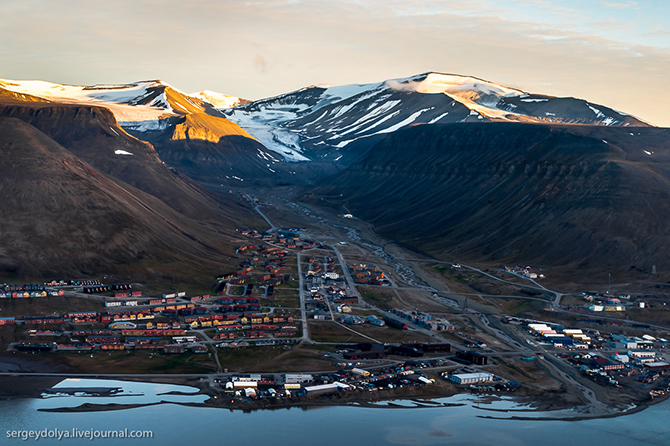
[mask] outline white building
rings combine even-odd
[[[626,364],[630,362],[630,359],[628,355],[624,355],[614,354],[610,356],[613,360]]]
[[[450,379],[457,384],[468,384],[493,381],[493,375],[489,373],[479,372],[480,373],[475,373],[457,374],[451,375]]]
[[[313,380],[313,375],[309,374],[286,374],[285,377],[285,383],[290,384],[296,384],[312,382]]]
[[[613,344],[615,348],[626,349],[633,349],[637,348],[637,342],[633,340],[620,340],[618,341],[613,343]]]
[[[340,387],[337,383],[331,383],[329,384],[325,384],[313,386],[309,386],[305,387],[305,391],[306,391],[308,395],[327,393],[335,392],[339,391]]]

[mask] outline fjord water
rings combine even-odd
[[[484,403],[469,395],[461,395],[439,401],[464,406],[416,407],[409,401],[397,401],[399,407],[391,407],[382,402],[378,407],[336,406],[305,409],[297,408],[258,411],[247,413],[222,409],[184,406],[176,403],[198,403],[206,399],[193,388],[145,383],[123,383],[122,395],[110,397],[62,396],[33,399],[8,400],[0,402],[0,444],[25,444],[36,440],[7,439],[7,431],[55,429],[66,430],[151,430],[155,436],[151,439],[62,439],[39,439],[38,444],[135,444],[187,445],[199,443],[247,445],[381,445],[563,445],[567,444],[618,445],[670,445],[670,401],[654,405],[640,412],[619,417],[577,421],[547,420],[512,420],[510,416],[533,417],[565,415],[565,412],[532,412],[510,400],[503,400]],[[105,404],[112,402],[126,404],[152,404],[161,401],[168,403],[123,410],[83,412],[45,412],[38,409],[61,407],[75,407],[84,403]],[[119,381],[106,381],[106,387],[116,387]],[[80,383],[80,386],[92,386],[92,382]],[[70,382],[61,387],[76,387]]]

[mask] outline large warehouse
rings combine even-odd
[[[451,375],[450,379],[457,384],[468,384],[493,381],[493,375],[489,373],[482,372],[478,373],[474,373],[458,374]]]

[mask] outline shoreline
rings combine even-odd
[[[600,418],[610,418],[633,414],[666,400],[670,395],[628,402],[628,406],[616,405],[607,405],[604,412],[600,410],[594,413],[588,413],[597,406],[590,404],[576,406],[557,395],[549,396],[523,392],[507,393],[472,393],[464,389],[453,389],[421,387],[405,391],[383,390],[374,393],[356,391],[315,396],[287,397],[282,398],[245,401],[234,401],[222,390],[211,387],[208,381],[202,381],[203,376],[177,376],[164,375],[143,377],[139,376],[91,377],[89,379],[115,380],[132,382],[159,383],[188,386],[199,390],[189,395],[205,395],[209,398],[201,403],[185,403],[166,401],[146,403],[121,404],[113,403],[105,404],[85,403],[80,406],[69,408],[39,409],[43,411],[76,412],[119,410],[162,404],[177,404],[186,406],[219,408],[247,412],[262,410],[278,410],[296,408],[306,409],[336,406],[354,406],[364,408],[403,409],[451,407],[468,404],[433,401],[458,396],[480,399],[478,408],[486,412],[519,413],[510,417],[499,417],[484,414],[476,416],[483,418],[529,420],[552,420],[575,421]],[[40,399],[46,388],[50,388],[65,379],[71,378],[68,374],[44,376],[18,373],[0,376],[0,401],[31,398]],[[504,399],[511,400],[524,407],[517,409],[498,409],[494,407],[480,407]],[[536,417],[529,414],[556,411],[557,416]],[[558,411],[579,411],[558,415]],[[183,393],[172,391],[165,395]]]
[[[415,409],[459,407],[466,406],[469,402],[442,402],[434,400],[458,396],[469,397],[476,397],[482,400],[477,408],[485,412],[496,412],[501,414],[519,413],[508,417],[482,414],[476,416],[480,418],[528,421],[579,421],[588,419],[613,418],[634,414],[665,401],[668,397],[659,397],[652,400],[636,402],[634,407],[623,409],[612,406],[606,407],[613,412],[591,414],[582,412],[566,413],[555,416],[532,416],[533,413],[560,412],[579,410],[588,410],[593,405],[579,406],[567,406],[555,400],[524,395],[502,394],[475,394],[467,392],[451,392],[398,395],[385,395],[372,398],[364,394],[347,394],[322,395],[318,397],[296,397],[271,400],[231,401],[223,395],[209,392],[198,386],[199,392],[188,395],[208,395],[208,399],[201,403],[162,401],[148,403],[126,404],[109,403],[105,404],[98,404],[87,402],[75,407],[49,408],[37,409],[46,412],[85,412],[122,410],[168,404],[174,404],[188,407],[215,408],[248,413],[264,410],[286,410],[297,409],[306,410],[330,407],[352,407],[382,409]],[[500,409],[493,407],[481,407],[482,404],[490,404],[505,399],[526,407],[518,409]],[[29,394],[10,396],[0,396],[0,400],[10,400],[42,397],[39,391],[39,395]],[[197,386],[187,380],[171,380],[179,381],[181,385]],[[131,381],[154,382],[150,380],[134,379]]]
[[[282,404],[253,405],[245,403],[222,405],[208,404],[209,399],[204,403],[187,403],[164,401],[141,404],[121,404],[111,403],[103,404],[85,403],[76,407],[50,408],[37,409],[38,411],[60,413],[99,412],[123,410],[169,404],[191,407],[224,409],[249,413],[266,410],[286,410],[297,409],[306,410],[331,407],[352,407],[395,410],[404,409],[453,408],[466,406],[468,403],[437,403],[417,404],[413,406],[394,404],[394,401],[410,401],[419,402],[414,398],[386,398],[382,399],[362,401],[358,400],[321,402],[313,401],[282,401]],[[498,417],[490,415],[476,415],[477,418],[502,420],[523,421],[566,421],[571,422],[592,419],[605,419],[631,415],[642,411],[663,401],[659,399],[647,404],[640,404],[628,410],[605,414],[580,414],[561,416],[527,416],[515,415],[508,417]],[[477,407],[481,410],[504,413],[517,412],[556,412],[574,409],[567,407],[559,407],[551,409],[530,409],[526,410],[485,408]],[[445,398],[458,395],[471,395],[466,393],[459,393],[454,395],[442,395],[436,397]],[[377,404],[386,401],[387,405]]]

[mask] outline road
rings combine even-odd
[[[607,405],[598,400],[593,390],[592,390],[578,382],[569,374],[563,371],[554,361],[558,361],[559,360],[550,356],[542,362],[552,368],[562,379],[576,387],[589,402],[589,406],[587,406],[586,411],[593,414],[601,415],[612,412],[607,407]]]
[[[303,342],[310,342],[306,307],[305,288],[302,270],[301,252],[297,252],[297,265],[299,280],[299,291],[300,307],[302,326],[302,338],[301,338]]]
[[[328,245],[324,245],[330,247],[334,251],[343,271],[343,274],[347,283],[348,289],[358,297],[359,304],[363,302],[362,298],[359,293],[357,289],[354,281],[347,266],[343,256],[334,245]]]
[[[587,410],[593,413],[606,413],[606,406],[598,400],[594,391],[571,376],[570,370],[562,370],[566,366],[559,363],[559,359],[553,357],[540,346],[536,345],[525,345],[522,337],[518,337],[492,325],[486,316],[481,314],[474,314],[482,325],[482,328],[513,348],[516,351],[499,353],[493,352],[489,353],[495,355],[515,355],[528,356],[534,354],[538,355],[536,359],[554,371],[555,376],[570,387],[574,387],[590,403]],[[348,238],[361,247],[370,249],[373,255],[379,256],[401,276],[404,282],[411,286],[403,288],[437,291],[413,281],[414,274],[412,266],[398,262],[395,257],[380,247],[366,242],[359,237],[358,230],[331,223],[324,217],[318,217],[312,208],[310,212],[310,218],[317,218],[322,224],[344,229]],[[523,283],[498,277],[474,266],[461,265],[462,268],[470,270],[492,279],[497,282],[534,290],[553,296],[552,300],[529,297],[527,299],[544,301],[551,304],[556,311],[584,316],[584,313],[579,313],[566,310],[560,307],[560,302],[565,293],[552,290],[529,278],[517,275],[513,276],[528,282]],[[342,268],[345,279],[349,289],[358,297],[359,303],[373,307],[362,299],[350,274],[343,256],[335,245],[323,243],[334,251]],[[403,262],[429,262],[449,264],[454,262],[449,262],[426,258],[420,259],[412,259],[413,256],[401,256]],[[302,281],[302,271],[299,267],[301,306],[304,310],[304,285]],[[436,333],[417,327],[415,329],[437,339],[441,339]],[[306,208],[284,200],[297,210],[307,212]],[[395,316],[377,309],[390,317]],[[508,296],[514,298],[527,298],[520,296]],[[356,332],[346,327],[349,331]],[[622,319],[610,318],[616,320]]]
[[[491,297],[503,297],[520,298],[534,300],[541,300],[551,304],[555,311],[583,317],[587,316],[591,316],[598,319],[622,322],[629,325],[633,324],[642,323],[631,319],[624,319],[606,316],[601,313],[587,313],[567,310],[560,307],[560,302],[563,296],[567,296],[571,293],[564,293],[544,287],[532,279],[516,275],[515,276],[531,282],[534,285],[521,284],[503,279],[472,266],[461,264],[461,268],[466,268],[498,281],[520,287],[528,288],[544,292],[548,294],[552,294],[556,297],[550,301],[542,298],[538,298],[518,296],[496,296],[492,295]],[[446,261],[419,259],[407,259],[407,261],[416,261],[430,263],[450,264],[455,263]],[[650,327],[661,330],[670,330],[670,327],[644,323]]]
[[[301,253],[300,250],[297,254],[297,264],[299,284],[299,294],[302,330],[302,336],[301,338],[302,342],[310,342],[308,322],[306,308],[305,289],[302,268]],[[260,205],[255,207],[256,212],[264,218],[266,222],[270,225],[272,230],[276,230],[277,228],[271,220],[260,210]]]
[[[260,206],[256,206],[255,209],[258,214],[265,219],[266,222],[271,226],[271,230],[273,231],[277,228],[265,214],[261,211],[260,210]]]

